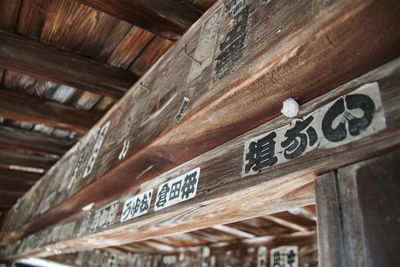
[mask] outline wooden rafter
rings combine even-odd
[[[52,137],[48,137],[32,132],[4,126],[0,126],[0,148],[1,148],[13,151],[29,151],[39,153],[62,155],[73,145],[73,141],[70,140]]]
[[[202,12],[196,8],[183,1],[175,0],[170,0],[166,1],[162,0],[154,0],[150,1],[146,0],[133,0],[129,1],[121,0],[114,0],[110,1],[106,0],[77,0],[87,5],[140,27],[167,39],[176,40],[201,16]]]
[[[25,121],[36,124],[43,124],[51,127],[69,130],[72,131],[83,134],[87,132],[96,122],[100,118],[102,114],[78,109],[72,107],[41,99],[37,97],[27,95],[3,89],[0,89],[0,116],[8,119]],[[18,140],[14,140],[15,143]]]
[[[47,170],[48,169],[57,161],[58,157],[47,157],[39,155],[17,152],[0,149],[0,164],[11,165],[25,166],[29,167],[40,168]]]
[[[107,95],[115,97],[120,97],[137,81],[138,77],[130,72],[104,64],[70,53],[55,48],[5,31],[0,31],[0,67],[13,70],[44,79],[78,88],[79,89],[90,91],[103,95]]]

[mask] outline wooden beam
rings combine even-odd
[[[61,207],[48,212],[51,216],[43,215],[29,221],[20,234],[32,233],[43,227],[80,212],[81,208],[93,202],[97,203],[116,197],[165,172],[277,116],[280,112],[282,102],[289,97],[295,98],[302,104],[332,89],[336,86],[400,54],[400,26],[398,13],[400,6],[393,0],[343,1],[325,5],[318,1],[273,1],[267,6],[260,5],[260,1],[252,0],[241,11],[236,23],[244,23],[249,15],[247,28],[238,24],[236,29],[246,28],[244,49],[236,56],[243,56],[232,64],[232,58],[224,58],[227,52],[223,49],[234,33],[230,32],[232,21],[229,15],[237,9],[227,10],[220,5],[212,7],[199,22],[173,46],[131,92],[100,121],[89,135],[84,138],[80,147],[76,146],[74,150],[77,156],[74,161],[64,158],[63,172],[67,173],[68,166],[75,166],[77,175],[71,188],[58,195]],[[94,133],[109,122],[109,129],[101,143],[102,147],[99,151],[89,174],[83,178],[92,151],[98,135]],[[220,49],[212,53],[202,51],[211,44],[200,43],[203,25],[214,28],[211,32],[217,34],[215,46]],[[196,55],[205,62],[199,70],[199,63],[191,59]],[[274,18],[273,22],[261,19],[269,15]],[[286,25],[284,29],[276,29],[281,25]],[[59,175],[59,185],[63,176]],[[267,41],[259,42],[264,37]],[[207,29],[204,34],[211,33]]]
[[[150,1],[144,0],[133,0],[129,1],[121,0],[113,0],[109,1],[105,0],[77,0],[80,2],[101,11],[147,30],[167,39],[176,40],[202,15],[202,11],[183,1],[175,0],[163,1],[165,0],[154,0]]]
[[[68,85],[83,90],[91,91],[103,95],[107,95],[115,97],[120,97],[137,81],[138,77],[127,71],[101,63],[70,53],[60,50],[48,45],[31,40],[27,38],[3,31],[0,31],[0,66],[6,69],[10,69],[40,78],[62,84]]]
[[[337,173],[328,173],[316,181],[316,195],[317,199],[319,264],[327,267],[362,266],[370,267],[375,266],[395,266],[398,262],[398,248],[400,244],[400,228],[398,220],[400,213],[398,197],[400,193],[400,180],[398,179],[400,171],[400,149],[395,150],[382,156],[339,169]]]
[[[309,231],[311,230],[306,227],[302,226],[290,221],[280,218],[276,216],[271,215],[267,215],[262,217],[265,218],[268,220],[273,222],[290,229],[295,231],[304,232],[311,232]]]
[[[8,119],[25,121],[36,124],[43,124],[51,127],[69,130],[72,131],[83,134],[87,132],[96,122],[100,118],[102,114],[83,110],[80,110],[54,102],[41,99],[33,96],[29,96],[8,90],[0,89],[0,116]]]
[[[15,165],[31,167],[37,168],[41,168],[46,170],[50,168],[58,159],[58,158],[42,156],[39,155],[29,154],[17,152],[0,149],[0,163],[7,165]]]
[[[16,181],[25,182],[32,184],[36,181],[41,177],[44,175],[40,173],[27,172],[23,171],[12,170],[8,169],[0,169],[0,180],[8,180],[12,179]]]
[[[74,142],[70,140],[52,137],[48,137],[43,135],[28,131],[24,130],[20,130],[15,128],[0,126],[0,148],[13,151],[29,151],[39,153],[51,154],[62,155],[72,146]]]
[[[325,148],[321,145],[304,155],[293,160],[271,167],[251,176],[242,176],[242,168],[244,161],[244,145],[249,139],[281,129],[290,125],[291,120],[282,116],[268,122],[155,178],[108,202],[101,200],[95,203],[95,211],[85,211],[73,216],[74,212],[68,213],[68,209],[80,202],[82,207],[86,204],[77,194],[48,212],[31,220],[26,225],[8,233],[9,237],[4,237],[3,242],[12,244],[11,237],[18,239],[27,234],[20,248],[9,247],[4,253],[13,257],[20,257],[32,255],[50,255],[58,250],[67,252],[76,249],[84,249],[129,243],[219,225],[299,207],[314,204],[313,182],[317,175],[384,153],[400,145],[400,112],[398,88],[400,84],[400,58],[379,68],[353,80],[303,105],[298,117],[303,118],[311,114],[320,114],[322,108],[337,102],[344,96],[361,94],[360,89],[370,88],[371,82],[379,84],[379,94],[382,101],[382,106],[377,105],[379,101],[376,97],[377,104],[374,116],[377,124],[369,129],[379,129],[379,124],[384,120],[387,126],[376,132],[345,144]],[[189,172],[197,167],[201,169],[198,182],[196,197],[161,210],[155,210],[155,196],[160,186],[174,178]],[[141,217],[121,222],[124,204],[130,198],[148,190],[153,190],[153,196],[148,213]],[[95,217],[111,204],[117,207],[116,216],[109,223],[97,228]],[[51,241],[42,239],[52,232],[73,225],[67,236],[55,236]],[[9,220],[11,226],[17,215],[13,214]],[[91,192],[89,185],[82,193]],[[377,115],[384,111],[385,119]],[[43,227],[61,221],[47,229]]]

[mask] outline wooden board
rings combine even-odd
[[[79,133],[86,133],[96,122],[101,116],[101,114],[87,111],[85,110],[80,110],[53,102],[40,99],[36,97],[30,97],[23,94],[10,91],[4,89],[0,89],[1,98],[0,99],[0,116],[5,118],[39,124],[44,124],[49,126],[73,131]]]
[[[142,0],[135,0],[127,2],[119,0],[106,1],[104,0],[78,0],[80,2],[111,15],[126,21],[168,39],[176,40],[201,16],[202,12],[194,7],[182,1],[174,0],[167,1],[159,0],[148,1]]]
[[[87,59],[70,53],[64,52],[53,47],[21,37],[20,36],[1,31],[0,36],[1,43],[0,50],[0,65],[1,67],[17,71],[55,82],[72,86],[83,90],[87,90],[107,95],[120,97],[131,87],[138,77],[126,71],[93,61]]]
[[[62,155],[74,144],[72,140],[57,138],[52,138],[30,132],[16,129],[15,128],[7,127],[0,126],[0,147],[4,149],[18,151],[29,151],[39,153]],[[10,140],[10,134],[13,137]]]
[[[398,197],[400,191],[399,172],[400,151],[397,147],[394,151],[385,155],[342,168],[336,172],[325,175],[316,181],[316,189],[318,217],[319,262],[325,266],[395,266],[398,261],[396,256],[400,242],[400,230],[398,219],[400,212]]]
[[[217,21],[221,6],[215,6],[179,41],[167,53],[152,69],[115,108],[111,110],[84,140],[79,148],[75,147],[78,154],[72,164],[77,164],[80,175],[66,194],[60,195],[65,201],[62,206],[35,220],[36,226],[26,226],[22,231],[26,233],[53,223],[80,211],[82,207],[92,202],[100,202],[127,191],[152,178],[278,115],[282,101],[290,96],[302,103],[396,55],[399,35],[396,9],[398,5],[389,1],[376,1],[337,2],[325,7],[318,2],[273,2],[250,11],[243,55],[222,78],[222,71],[216,76],[216,66],[222,60],[217,58],[222,54],[219,44],[229,33],[230,18],[222,15],[216,44],[216,52],[210,55],[195,51],[202,25],[214,14]],[[81,178],[89,158],[86,154],[93,149],[96,138],[91,136],[110,120],[111,129],[103,141],[94,169],[85,179]],[[189,56],[199,56],[206,62],[212,62],[202,71]],[[188,82],[188,75],[192,67],[200,75]],[[381,36],[382,31],[386,33],[382,38],[371,38],[375,43],[365,42],[366,36]],[[179,110],[184,110],[180,123],[174,119]],[[191,100],[185,110],[182,106],[185,96]],[[270,12],[272,21],[264,21],[265,12]],[[259,1],[249,2],[252,8],[259,6]],[[286,25],[285,28],[277,29],[277,25]],[[323,68],[330,66],[329,72]],[[122,161],[120,155],[126,155]],[[264,38],[269,41],[259,42]],[[127,152],[120,154],[123,149]],[[209,25],[218,25],[213,22]]]
[[[202,228],[267,214],[314,203],[313,182],[317,175],[388,151],[399,144],[399,130],[400,119],[397,102],[400,96],[397,91],[399,84],[400,58],[345,84],[302,106],[300,117],[304,118],[324,108],[324,105],[335,103],[345,95],[356,95],[361,92],[358,88],[365,88],[365,84],[378,83],[383,107],[376,106],[376,124],[380,122],[379,116],[383,111],[385,118],[385,128],[355,141],[329,148],[317,148],[294,160],[261,170],[258,174],[242,177],[242,166],[244,162],[244,144],[248,140],[290,123],[290,119],[281,116],[190,161],[145,183],[125,194],[108,202],[96,202],[94,212],[84,212],[61,222],[57,225],[38,232],[38,224],[43,223],[43,217],[39,217],[25,228],[26,233],[35,233],[26,238],[15,256],[30,255],[49,255],[56,250],[65,251],[106,246],[110,244],[122,244],[182,232],[191,231]],[[145,215],[121,223],[119,219],[122,215],[125,201],[140,193],[153,189],[153,197],[160,192],[160,185],[180,175],[188,173],[196,167],[200,167],[200,176],[195,197],[158,211],[155,208],[156,198],[152,198],[150,209]],[[75,227],[69,236],[63,237],[54,236],[54,240],[46,241],[42,238],[54,230],[73,223]],[[111,205],[116,208],[108,222],[101,227],[94,226],[96,216],[106,210],[110,210]],[[45,216],[56,216],[57,211],[51,210]],[[15,228],[14,237],[18,236],[20,228]],[[67,209],[63,203],[55,209]],[[279,217],[275,217],[284,221],[286,217]],[[25,250],[27,254],[18,254]],[[17,218],[14,213],[12,221]],[[29,250],[36,246],[41,248]],[[302,224],[299,220],[297,227]]]

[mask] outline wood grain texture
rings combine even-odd
[[[209,90],[209,80],[199,77],[197,90],[176,91],[180,88],[186,88],[187,71],[192,62],[183,55],[182,43],[178,43],[173,48],[143,81],[144,86],[134,85],[137,89],[106,116],[101,123],[113,118],[114,130],[105,140],[104,147],[99,155],[97,168],[95,168],[89,180],[93,181],[99,177],[112,183],[115,195],[118,187],[123,191],[142,180],[150,179],[166,170],[171,168],[226,141],[261,122],[269,120],[279,112],[282,101],[290,96],[296,97],[292,88],[303,88],[295,91],[304,98],[298,97],[301,104],[307,98],[311,98],[325,90],[354,71],[353,75],[375,60],[383,60],[381,54],[367,63],[368,47],[365,53],[356,53],[365,59],[353,59],[352,64],[346,65],[336,56],[337,48],[344,53],[350,52],[350,42],[346,49],[336,46],[328,48],[334,50],[324,54],[321,49],[326,49],[326,38],[317,35],[319,41],[308,42],[299,55],[292,52],[284,55],[292,57],[293,61],[273,62],[262,77],[256,76],[254,81],[244,80],[239,86],[235,81],[250,69],[248,64],[241,75],[230,74],[219,83],[215,84],[213,90]],[[183,96],[189,96],[191,103],[187,108],[184,120],[178,124],[173,118],[181,105]],[[355,26],[357,20],[361,20],[365,16],[358,14],[356,20],[340,20],[338,29],[329,24],[331,33],[335,32],[334,28],[341,32],[338,36],[343,37],[347,31],[341,23]],[[126,160],[120,164],[118,157],[124,139],[129,139],[132,145]],[[326,72],[318,76],[314,76],[314,71],[318,72],[323,66],[337,66],[338,70]],[[75,193],[88,184],[86,178],[80,187],[78,183],[71,192]],[[217,87],[233,83],[233,87],[227,87],[225,93],[219,92]],[[270,45],[270,53],[264,55],[269,59],[275,52]],[[98,182],[95,186],[100,186],[104,190],[110,187]],[[363,4],[361,8],[365,8],[372,12],[371,6]],[[183,58],[171,57],[179,52]],[[175,81],[165,83],[161,77]],[[270,81],[279,81],[283,87]],[[351,67],[346,74],[343,68]],[[297,81],[293,85],[289,77]],[[281,76],[277,73],[288,71]],[[300,63],[299,56],[305,60]],[[138,177],[141,179],[130,179],[130,177]],[[105,198],[103,193],[98,199]],[[127,185],[128,181],[132,181],[132,185]],[[135,109],[130,109],[134,102]],[[129,128],[129,133],[122,129]],[[205,70],[204,75],[211,74]],[[300,69],[294,72],[295,66]],[[336,77],[329,77],[332,73]],[[160,72],[154,70],[160,68]],[[111,166],[119,166],[115,169]],[[338,73],[342,73],[339,78]]]
[[[44,124],[52,127],[70,130],[80,133],[86,133],[91,126],[100,118],[101,114],[80,110],[67,106],[62,105],[54,102],[48,101],[3,89],[0,92],[0,116],[10,119],[24,121],[39,124]]]
[[[140,56],[140,57],[135,60],[131,66],[130,69],[135,75],[139,76],[143,76],[148,69],[173,45],[173,42],[159,37],[155,37],[155,38],[151,40]]]
[[[107,61],[107,63],[113,66],[125,69],[128,69],[132,62],[139,57],[142,51],[147,45],[154,37],[154,34],[140,28],[133,26],[117,48],[114,51]]]
[[[12,151],[29,151],[39,153],[62,155],[73,145],[73,141],[66,139],[52,138],[37,134],[28,131],[18,130],[14,128],[0,126],[0,148]]]
[[[397,264],[396,252],[400,242],[400,228],[398,222],[400,214],[400,207],[397,200],[400,189],[400,184],[398,178],[399,169],[400,151],[397,149],[391,153],[339,169],[337,173],[332,173],[316,181],[316,188],[318,213],[319,249],[319,262],[325,266],[393,266]]]
[[[123,244],[203,228],[267,214],[314,203],[312,191],[315,176],[358,161],[384,153],[399,145],[399,133],[400,117],[397,104],[400,96],[397,91],[400,81],[400,59],[397,59],[338,88],[302,106],[299,116],[303,117],[323,105],[361,85],[373,81],[378,81],[380,88],[387,125],[386,129],[374,135],[336,148],[315,150],[300,158],[265,170],[256,175],[242,178],[241,173],[243,157],[243,143],[251,138],[288,124],[291,120],[281,116],[192,160],[145,183],[125,194],[109,201],[117,201],[122,204],[127,199],[141,192],[145,192],[151,188],[156,191],[159,185],[196,167],[201,167],[201,175],[195,198],[167,208],[160,212],[153,211],[153,200],[149,213],[139,218],[122,223],[118,221],[109,227],[98,231],[77,237],[79,227],[88,214],[84,212],[72,217],[72,213],[64,212],[69,208],[65,204],[83,206],[87,203],[78,204],[82,199],[78,194],[90,192],[92,184],[43,216],[33,220],[23,227],[27,233],[35,233],[41,236],[38,225],[44,222],[44,218],[59,216],[60,210],[64,210],[63,218],[70,217],[59,224],[75,221],[77,226],[73,235],[69,238],[34,249],[23,255],[49,255],[44,249],[67,251],[78,247],[82,249],[107,246],[111,244]],[[102,197],[97,203],[96,210],[107,204]],[[278,214],[276,217],[290,222],[290,215]],[[123,205],[119,204],[117,219],[121,216]],[[295,224],[306,226],[310,220],[305,223],[301,219]],[[19,228],[14,234],[21,233]]]
[[[0,171],[0,179],[3,179],[8,180],[12,179],[19,182],[32,184],[38,180],[39,178],[43,176],[43,174],[37,173],[28,172],[13,170],[7,169],[3,169],[3,167]]]
[[[46,170],[48,169],[57,161],[58,157],[48,157],[39,155],[15,152],[2,149],[0,149],[0,162],[1,164],[10,165],[15,165],[32,167],[45,169]]]
[[[46,99],[50,99],[59,85],[53,82],[40,79],[21,73],[15,71],[9,70],[5,70],[4,76],[1,85],[4,88],[17,91],[25,94],[40,97]]]
[[[5,31],[14,32],[15,30],[18,17],[20,8],[21,0],[2,0],[0,3],[0,29]]]
[[[137,250],[144,242],[136,244],[136,247],[113,247],[96,250],[91,250],[56,256],[49,257],[49,259],[66,264],[72,264],[76,266],[98,265],[100,261],[104,263],[112,257],[121,259],[120,263],[122,267],[135,266],[146,266],[147,259],[153,267],[161,267],[166,265],[163,261],[164,257],[176,257],[176,264],[170,264],[173,266],[226,266],[243,267],[241,266],[255,267],[260,266],[258,263],[258,250],[261,246],[267,248],[266,258],[264,262],[265,266],[270,266],[270,249],[280,246],[293,245],[298,245],[298,250],[299,266],[317,266],[317,257],[316,234],[311,232],[310,234],[290,235],[278,235],[274,237],[264,237],[226,242],[213,243],[201,246],[189,247],[179,247],[175,250],[170,251],[166,251],[151,249],[146,251],[145,249]],[[203,255],[203,251],[207,249],[208,255]]]
[[[209,9],[215,2],[216,4],[216,0],[185,0],[185,2],[187,2],[193,5],[201,10],[205,11]]]
[[[192,28],[192,33],[183,37],[143,79],[150,92],[134,90],[98,124],[98,128],[112,117],[112,132],[105,140],[94,170],[91,175],[75,184],[67,200],[44,216],[31,221],[21,232],[32,233],[43,227],[70,216],[91,202],[101,202],[128,191],[166,171],[278,115],[282,101],[290,96],[298,99],[301,104],[385,61],[396,56],[399,35],[396,10],[400,7],[391,1],[374,1],[336,2],[328,8],[319,2],[271,2],[267,9],[255,8],[249,19],[246,48],[243,57],[223,79],[213,82],[211,75],[213,67],[204,70],[201,76],[187,86],[187,74],[193,62],[185,56],[183,50],[184,44],[189,43],[189,53],[193,52],[195,44],[188,42],[193,39],[197,41],[200,22]],[[367,139],[348,146],[345,158],[332,162],[340,166],[358,158],[370,156],[396,144],[397,131],[395,126],[371,139]],[[173,118],[182,103],[182,99],[187,93],[192,100],[183,119],[178,125]],[[118,158],[123,140],[129,138],[133,149],[129,150],[127,159],[120,164]],[[315,151],[313,161],[304,161],[311,166],[319,166],[324,172],[330,169]],[[381,70],[364,78],[367,83],[371,77],[386,77]],[[265,21],[265,12],[270,12],[274,23]],[[392,99],[396,99],[396,94],[387,87],[383,86],[383,92],[392,92]],[[373,38],[373,43],[365,41],[366,36],[379,36],[383,38]],[[361,153],[361,147],[369,145],[370,153]],[[277,25],[282,25],[283,20],[288,23],[277,33]],[[290,172],[296,166],[288,164],[284,171]],[[239,154],[234,162],[242,162],[242,149]],[[398,116],[393,113],[391,118],[396,126]],[[229,30],[228,19],[223,28],[226,34]],[[204,17],[202,22],[216,10],[217,6]],[[357,84],[358,80],[347,86],[347,90]],[[177,88],[192,88],[186,91],[176,91]],[[133,102],[137,109],[130,110]],[[206,186],[214,186],[219,183],[214,182]],[[386,106],[393,106],[389,99]],[[282,13],[272,15],[280,9]],[[229,173],[233,171],[221,168]],[[268,42],[261,41],[264,37]],[[255,7],[260,3],[255,1]]]
[[[138,77],[126,71],[103,64],[69,53],[54,48],[19,36],[4,32],[0,32],[0,39],[1,43],[0,50],[0,66],[9,69],[17,71],[55,82],[72,86],[81,89],[91,91],[96,93],[121,97],[137,79]]]
[[[101,62],[106,62],[112,53],[131,28],[130,24],[93,9],[76,1],[53,0],[48,8],[46,19],[41,31],[40,41],[54,46],[60,49],[94,59]]]
[[[194,7],[183,2],[176,0],[164,1],[160,0],[148,1],[136,0],[132,1],[114,0],[110,1],[98,0],[77,0],[80,2],[87,5],[128,22],[165,38],[176,40],[201,16],[202,12]]]

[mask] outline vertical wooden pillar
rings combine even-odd
[[[399,261],[400,235],[400,150],[398,150],[382,156],[355,164],[324,175],[316,181],[316,198],[318,222],[318,233],[319,265],[327,267],[339,267],[360,266],[364,267],[381,266],[398,266]]]

